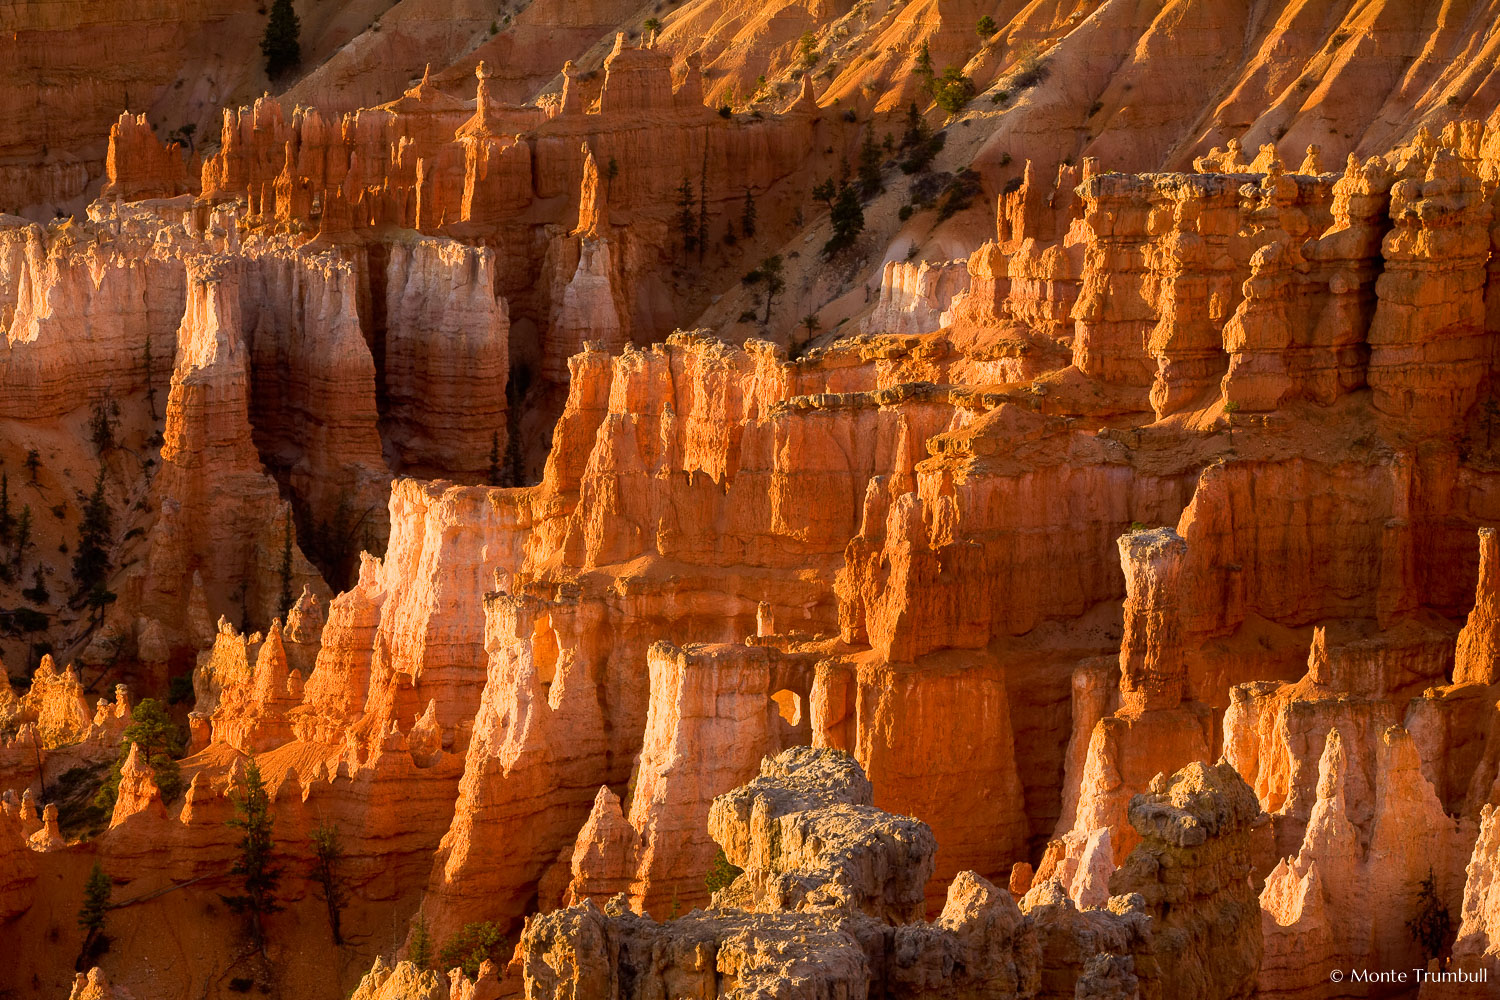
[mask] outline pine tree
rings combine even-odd
[[[769,323],[774,299],[785,287],[785,280],[783,276],[784,263],[780,255],[775,255],[764,259],[758,269],[766,283],[767,291],[764,323]]]
[[[705,887],[712,893],[727,887],[744,871],[729,861],[724,851],[721,847],[717,852],[704,879]]]
[[[502,474],[501,456],[498,437],[498,431],[492,433],[491,447],[488,458],[487,481],[491,486],[501,486]]]
[[[272,858],[273,840],[273,819],[270,812],[268,795],[257,763],[251,758],[246,766],[243,793],[231,796],[235,809],[235,816],[227,821],[227,825],[242,832],[238,843],[240,854],[231,869],[231,874],[241,877],[244,890],[243,894],[221,897],[230,908],[247,916],[255,947],[264,955],[264,937],[263,918],[283,909],[274,897],[282,874]]]
[[[261,50],[265,59],[267,76],[274,81],[300,65],[300,22],[290,0],[274,0],[261,43]]]
[[[84,598],[84,606],[89,609],[94,620],[94,627],[102,626],[106,608],[117,600],[118,594],[108,590],[102,581],[93,586]]]
[[[146,390],[145,394],[148,402],[150,417],[153,422],[158,418],[156,404],[156,390],[154,385],[153,370],[152,344],[149,331],[145,337],[144,354],[144,371]]]
[[[751,191],[748,187],[745,192],[741,221],[741,231],[744,237],[749,238],[755,235],[757,212],[755,201]]]
[[[28,471],[31,484],[36,486],[37,480],[37,473],[41,464],[39,451],[36,449],[29,449],[26,455],[24,463]]]
[[[8,491],[8,473],[0,472],[0,544],[9,544],[14,524],[14,517],[11,512]]]
[[[15,574],[19,575],[22,567],[25,553],[32,543],[30,538],[32,523],[31,509],[29,505],[24,505],[16,525],[13,555],[13,567]]]
[[[837,188],[832,177],[830,177],[814,186],[811,193],[814,200],[821,201],[831,210],[837,193]]]
[[[930,136],[930,131],[916,103],[912,102],[909,107],[906,117],[906,128],[901,140],[900,145],[903,150],[919,147],[925,144]]]
[[[853,244],[855,240],[864,227],[864,216],[858,196],[853,186],[845,183],[841,188],[832,210],[831,219],[833,234],[825,244],[822,252],[825,257],[830,257]]]
[[[962,74],[958,67],[948,67],[940,79],[934,84],[933,95],[937,106],[950,115],[955,115],[961,112],[973,98],[976,92],[976,86],[971,78]]]
[[[858,180],[861,197],[868,201],[883,190],[883,184],[881,171],[882,153],[874,138],[873,126],[869,126],[866,130],[859,157]]]
[[[804,69],[810,69],[815,65],[820,57],[817,47],[817,37],[810,31],[806,31],[799,40],[799,52]]]
[[[114,448],[115,419],[119,414],[118,404],[110,400],[99,400],[92,405],[90,420],[90,434],[97,453],[102,456]]]
[[[934,75],[928,44],[924,40],[915,61],[914,71],[921,80],[921,91],[925,94],[930,94]]]
[[[240,611],[240,630],[247,634],[253,631],[249,617],[248,600],[248,583],[245,579],[241,579],[232,597],[238,603]]]
[[[323,823],[311,835],[315,853],[314,875],[322,889],[327,909],[333,940],[336,945],[342,945],[341,924],[341,911],[347,900],[337,870],[343,854],[337,825]]]
[[[439,955],[443,968],[461,967],[468,976],[477,978],[481,964],[487,960],[500,964],[503,960],[502,953],[505,937],[500,927],[492,922],[469,922],[445,944]]]
[[[157,699],[146,698],[132,710],[131,722],[124,731],[118,755],[112,769],[96,794],[94,804],[102,809],[112,811],[117,797],[122,768],[129,755],[132,746],[139,745],[142,758],[151,769],[164,803],[173,801],[183,788],[177,759],[183,753],[184,747],[181,732]]]
[[[102,586],[109,569],[109,547],[112,530],[112,514],[105,493],[105,471],[101,465],[92,493],[84,500],[79,540],[72,563],[72,570],[75,583],[75,603]]]
[[[426,969],[430,964],[432,956],[432,945],[425,918],[419,915],[416,920],[411,938],[411,944],[408,950],[408,959],[419,969]]]
[[[943,145],[943,134],[933,135],[923,116],[914,102],[909,107],[906,119],[906,127],[900,145],[905,154],[901,164],[902,171],[907,174],[913,174],[925,170]]]
[[[699,196],[696,237],[698,260],[702,263],[708,241],[708,223],[706,203],[706,163],[705,170],[700,175]]]
[[[1429,961],[1438,956],[1446,944],[1452,929],[1451,915],[1436,891],[1435,876],[1430,866],[1428,876],[1421,882],[1417,897],[1417,912],[1415,917],[1407,923],[1407,928],[1413,939],[1421,949],[1425,960]]]
[[[76,967],[81,968],[93,958],[104,928],[106,914],[110,907],[112,885],[100,862],[96,860],[85,885],[84,900],[78,915],[78,925],[86,932]]]
[[[685,175],[678,190],[678,229],[683,241],[683,253],[685,257],[694,251],[696,244],[697,222],[693,209],[694,201],[691,183]]]
[[[22,591],[22,596],[34,604],[43,605],[50,599],[50,593],[47,587],[42,565],[38,564],[33,568],[32,586]]]

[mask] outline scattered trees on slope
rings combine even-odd
[[[235,816],[226,822],[229,826],[242,832],[238,843],[239,855],[230,872],[241,879],[243,890],[241,894],[221,897],[230,908],[246,917],[254,946],[264,955],[264,918],[283,909],[275,898],[282,870],[275,864],[273,854],[273,819],[270,812],[269,798],[257,763],[251,758],[246,767],[242,791],[231,796],[235,809]]]
[[[78,925],[86,933],[74,968],[82,970],[108,948],[108,938],[103,934],[106,914],[111,906],[112,885],[100,862],[96,860],[85,885],[84,900],[78,915]]]
[[[331,932],[335,945],[342,945],[341,922],[341,912],[347,900],[338,870],[343,855],[343,851],[338,828],[336,824],[322,823],[313,832],[310,838],[314,847],[314,878],[321,887],[327,909]]]

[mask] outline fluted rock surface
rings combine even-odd
[[[105,199],[47,225],[0,218],[0,457],[9,491],[0,522],[0,644],[24,695],[0,687],[0,784],[17,786],[0,829],[0,914],[27,945],[0,974],[0,989],[67,991],[75,942],[51,933],[98,857],[133,910],[103,968],[114,983],[174,1000],[212,992],[239,955],[218,896],[236,850],[232,798],[253,755],[270,789],[277,852],[291,873],[312,870],[312,830],[339,826],[349,934],[336,970],[320,934],[325,904],[308,880],[287,876],[266,954],[290,1000],[343,995],[381,950],[362,992],[493,1000],[497,994],[1044,997],[1329,996],[1328,968],[1423,960],[1408,931],[1424,878],[1459,921],[1456,964],[1492,968],[1494,810],[1500,755],[1493,630],[1494,524],[1500,509],[1492,371],[1500,289],[1500,132],[1464,115],[1492,110],[1490,6],[1082,5],[1031,5],[976,41],[977,8],[933,3],[764,7],[692,0],[663,11],[646,39],[573,35],[640,14],[611,0],[537,0],[492,33],[469,0],[439,26],[424,0],[401,0],[386,22],[282,96],[228,108],[201,170],[151,133],[178,100],[113,120]],[[136,696],[165,696],[196,662],[186,794],[168,802],[139,751],[123,760],[115,812],[96,836],[77,820],[89,777],[114,760]],[[908,64],[920,47],[991,90],[952,118],[931,168],[898,181],[880,149],[921,86]],[[443,949],[473,923],[523,945],[504,975],[492,960],[475,980],[415,968],[423,936]],[[846,251],[814,258],[830,224],[811,189],[858,160],[865,229]],[[95,470],[111,517],[103,588],[80,594],[67,579]],[[96,168],[97,148],[50,153],[28,185],[56,195]],[[715,838],[742,872],[706,914],[652,922],[705,900]],[[436,38],[456,62],[416,78],[418,47]],[[0,202],[18,164],[0,138]],[[41,36],[0,30],[0,56]],[[334,43],[309,29],[309,64]],[[354,94],[400,97],[355,109]]]
[[[187,305],[179,337],[180,345],[167,402],[162,468],[153,485],[161,510],[152,570],[183,567],[148,583],[163,605],[188,588],[183,573],[198,556],[205,583],[222,604],[238,584],[245,583],[247,599],[263,618],[275,615],[282,582],[274,578],[274,554],[282,551],[291,517],[279,498],[275,482],[265,473],[251,437],[249,415],[249,352],[243,334],[239,273],[232,264],[209,260],[192,271]],[[292,584],[325,585],[293,544]]]
[[[405,469],[420,473],[437,471],[478,481],[491,473],[507,453],[506,394],[509,320],[505,300],[494,295],[494,253],[444,241],[422,240],[409,245],[398,243],[391,248],[386,275],[384,386],[389,408],[385,417]]]
[[[573,900],[591,897],[600,902],[627,888],[635,910],[658,913],[708,902],[702,874],[710,868],[716,849],[706,830],[714,797],[754,777],[762,759],[808,737],[804,706],[811,679],[809,656],[786,655],[766,646],[691,646],[684,650],[661,642],[648,652],[651,698],[625,826],[618,802],[602,788],[572,854]],[[628,838],[621,851],[609,849],[617,830]],[[782,704],[794,706],[790,719]],[[596,855],[590,850],[597,842],[602,850]]]
[[[475,720],[453,820],[439,849],[428,890],[429,921],[436,934],[445,936],[479,913],[514,921],[524,915],[535,885],[582,824],[598,789],[608,778],[599,695],[586,658],[578,655],[579,632],[589,626],[589,606],[566,600],[554,602],[492,594],[486,601],[485,646],[489,657],[488,676]],[[489,841],[505,831],[506,851],[494,852]]]
[[[1473,607],[1458,638],[1453,677],[1454,684],[1473,683],[1491,685],[1500,682],[1500,623],[1500,551],[1500,542],[1493,527],[1479,528],[1479,574]]]

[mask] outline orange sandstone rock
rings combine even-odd
[[[1453,676],[1454,684],[1474,683],[1492,685],[1500,681],[1500,637],[1496,631],[1500,623],[1500,581],[1496,577],[1500,570],[1500,546],[1494,527],[1479,528],[1480,551],[1478,580],[1474,606],[1463,629],[1459,634]]]
[[[636,912],[664,912],[708,902],[702,875],[710,869],[716,848],[705,832],[713,799],[756,775],[761,759],[807,739],[808,721],[803,706],[812,681],[809,658],[783,654],[765,646],[677,648],[660,642],[649,653],[651,696],[641,754],[634,771],[628,822],[633,835],[623,842],[618,800],[609,800],[602,788],[573,852],[570,900],[607,898],[627,889]],[[774,695],[791,694],[795,715],[788,719]]]
[[[133,201],[149,198],[168,198],[185,192],[188,187],[188,177],[181,147],[175,142],[163,144],[152,131],[145,115],[132,115],[126,112],[110,127],[105,166],[107,179],[100,197]]]

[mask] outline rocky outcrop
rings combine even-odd
[[[764,761],[758,778],[716,799],[709,816],[709,830],[732,864],[745,870],[721,897],[752,910],[767,911],[835,908],[866,913],[889,922],[907,922],[920,916],[936,844],[928,827],[916,820],[888,815],[870,805],[874,791],[856,762],[845,753],[800,747]]]
[[[1126,821],[1135,796],[1147,789],[1157,775],[1170,773],[1191,762],[1207,760],[1213,743],[1211,714],[1206,706],[1187,699],[1188,669],[1183,654],[1181,577],[1189,546],[1176,531],[1163,528],[1130,532],[1117,539],[1121,565],[1125,575],[1124,632],[1119,655],[1119,710],[1093,724],[1078,782],[1077,803],[1071,831],[1063,831],[1069,858],[1079,862],[1080,889],[1087,888],[1088,869],[1083,863],[1093,845],[1097,851],[1097,831],[1106,831],[1116,859],[1123,859],[1137,843],[1136,823]],[[1082,729],[1075,731],[1075,743],[1081,743]],[[1090,725],[1085,716],[1077,724]]]
[[[1500,885],[1496,878],[1496,858],[1500,856],[1500,808],[1486,804],[1481,815],[1479,829],[1472,857],[1467,866],[1462,907],[1452,952],[1452,968],[1469,976],[1483,974],[1487,979],[1471,983],[1443,984],[1444,993],[1451,989],[1454,996],[1481,997],[1487,987],[1483,984],[1500,974],[1500,926],[1496,923],[1500,914]]]
[[[693,97],[693,86],[673,92],[671,58],[651,49],[625,45],[607,55],[597,106],[587,108],[567,86],[560,107],[505,105],[495,98],[493,63],[476,57],[463,71],[464,101],[425,78],[396,101],[334,117],[312,108],[285,109],[271,97],[225,113],[218,152],[203,164],[203,195],[212,199],[244,198],[251,225],[318,232],[323,241],[361,244],[390,224],[498,247],[491,290],[506,301],[509,322],[533,324],[541,335],[539,352],[530,342],[516,360],[558,386],[566,383],[567,359],[589,341],[617,347],[661,338],[709,304],[709,295],[662,274],[688,255],[672,231],[680,186],[689,185],[714,242],[734,227],[748,190],[768,199],[761,226],[784,230],[791,218],[790,198],[804,195],[800,169],[824,147],[814,145],[815,115],[716,116]],[[491,357],[465,373],[478,377],[495,362]]]
[[[217,698],[209,720],[212,728],[212,739],[246,753],[265,752],[287,743],[293,735],[287,711],[302,701],[303,678],[300,670],[291,669],[281,621],[277,619],[263,637],[258,633],[250,637],[237,635],[229,625],[221,635],[206,666],[212,673],[208,682],[218,687]],[[237,664],[226,671],[219,665],[226,656]],[[200,700],[195,710],[201,714],[206,708]],[[224,646],[241,647],[226,654]]]
[[[799,998],[868,993],[871,975],[861,940],[836,916],[817,914],[774,915],[737,912],[722,916],[699,911],[663,926],[614,906],[602,912],[589,903],[537,917],[529,923],[521,943],[525,964],[525,996],[530,1000],[561,1000],[594,996],[645,997],[669,983],[713,999],[734,995],[718,986]],[[653,955],[672,956],[663,962],[642,961]]]
[[[1157,367],[1150,393],[1151,406],[1158,417],[1190,408],[1208,387],[1216,383],[1226,368],[1225,352],[1235,347],[1234,327],[1225,324],[1239,300],[1243,279],[1245,250],[1240,207],[1240,179],[1230,174],[1176,175],[1166,184],[1159,184],[1153,198],[1153,212],[1171,216],[1170,230],[1153,241],[1145,257],[1159,317],[1145,344]],[[1289,184],[1294,197],[1298,187]]]
[[[1084,279],[1072,314],[1076,322],[1072,361],[1081,371],[1094,378],[1142,387],[1150,384],[1152,367],[1143,349],[1158,318],[1153,303],[1142,291],[1145,284],[1149,207],[1142,195],[1143,182],[1135,177],[1107,174],[1092,177],[1083,184],[1084,221],[1092,234],[1086,248]]]
[[[921,333],[943,326],[942,318],[955,298],[967,290],[969,275],[966,261],[917,262],[891,260],[885,263],[882,273],[878,300],[874,309],[864,321],[864,331],[872,333]]]
[[[635,911],[663,913],[708,902],[702,874],[710,868],[716,849],[706,830],[713,800],[756,775],[761,759],[806,739],[808,728],[805,706],[812,673],[809,655],[784,654],[769,646],[691,646],[684,650],[663,642],[652,646],[648,658],[651,696],[641,753],[633,777],[628,819],[622,815],[619,799],[602,787],[570,857],[572,877],[569,898],[575,902],[587,897],[601,903],[625,890]]]
[[[1199,996],[1246,997],[1253,995],[1262,949],[1259,907],[1251,883],[1251,830],[1263,815],[1252,791],[1228,764],[1209,766],[1196,763],[1153,785],[1150,792],[1132,799],[1128,819],[1143,840],[1109,881],[1112,896],[1138,894],[1151,921],[1154,965],[1160,991],[1186,989]]]
[[[1479,528],[1479,573],[1473,607],[1458,638],[1453,675],[1453,683],[1493,685],[1500,682],[1500,582],[1500,542],[1493,527]]]
[[[1118,541],[1122,569],[1125,574],[1125,633],[1120,655],[1120,679],[1122,711],[1137,713],[1176,708],[1183,701],[1186,671],[1182,656],[1181,619],[1178,605],[1181,570],[1188,550],[1185,541],[1172,529],[1157,529],[1123,534]]]
[[[392,966],[378,956],[374,965],[362,979],[352,995],[351,1000],[447,1000],[447,994],[442,985],[442,979],[436,972],[418,969],[409,962],[399,962]]]
[[[1367,336],[1371,349],[1368,378],[1377,410],[1409,421],[1440,426],[1465,412],[1472,405],[1489,360],[1485,337],[1483,296],[1490,212],[1471,164],[1456,150],[1444,145],[1432,151],[1425,167],[1418,161],[1419,176],[1402,178],[1391,187],[1391,217],[1395,227],[1384,238],[1382,249],[1387,266],[1377,283],[1378,304]]]
[[[8,332],[0,354],[7,389],[0,410],[8,418],[27,420],[58,419],[76,408],[106,399],[118,400],[165,386],[171,371],[176,333],[184,311],[186,275],[169,242],[160,244],[134,226],[117,237],[108,230],[91,232],[81,239],[72,229],[60,232],[28,225],[3,227],[10,247],[0,283],[8,291],[0,305],[0,325]]]
[[[835,751],[796,748],[764,761],[755,781],[716,800],[709,823],[727,854],[750,867],[716,897],[716,907],[661,924],[628,912],[619,897],[600,911],[590,902],[529,919],[519,947],[526,997],[647,996],[671,982],[713,998],[748,989],[795,997],[860,996],[877,992],[892,997],[932,996],[936,990],[957,995],[1035,996],[1037,961],[1035,935],[1008,893],[967,872],[955,880],[940,917],[933,924],[904,922],[920,905],[934,844],[925,824],[870,808],[871,785],[851,758]],[[652,955],[672,956],[664,962],[640,962]]]
[[[78,973],[67,1000],[134,1000],[134,994],[123,987],[112,986],[101,968],[93,967],[86,973]]]
[[[175,142],[163,144],[156,136],[145,115],[133,115],[126,111],[110,128],[105,165],[106,180],[100,197],[134,201],[152,198],[170,198],[188,191],[188,176],[182,147]]]
[[[750,984],[811,994],[1168,996],[1308,995],[1331,962],[1421,961],[1404,929],[1429,864],[1437,895],[1458,913],[1464,860],[1482,862],[1500,748],[1491,632],[1492,540],[1499,485],[1489,395],[1494,292],[1495,137],[1458,113],[1485,95],[1472,55],[1445,57],[1469,30],[1392,4],[1363,10],[1341,42],[1273,4],[1251,21],[1203,4],[1149,15],[1114,4],[1072,14],[1033,4],[974,53],[973,17],[916,4],[881,28],[876,7],[771,17],[708,0],[661,12],[663,43],[580,45],[556,93],[522,106],[541,57],[503,28],[458,65],[396,83],[412,0],[362,43],[395,102],[345,112],[331,63],[303,91],[226,112],[195,198],[148,117],[118,120],[110,164],[111,195],[71,222],[0,222],[0,463],[35,538],[1,516],[0,642],[19,679],[48,642],[72,673],[44,660],[27,695],[0,698],[0,781],[35,787],[15,816],[38,885],[78,885],[80,859],[97,856],[174,927],[218,888],[233,839],[229,793],[254,755],[272,790],[278,844],[291,871],[310,864],[308,833],[338,822],[347,847],[351,956],[531,920],[513,970],[544,995],[687,990],[709,995]],[[913,38],[981,83],[1020,73],[958,115],[908,195],[973,157],[998,210],[890,219],[898,190],[867,198],[861,240],[844,256],[813,264],[814,230],[827,225],[808,189],[861,150],[912,97]],[[91,708],[86,680],[155,695],[197,661],[188,793],[163,803],[136,753],[124,762],[118,805],[107,832],[69,847],[74,768],[106,763],[115,753],[130,698]],[[90,615],[56,580],[79,541],[72,498],[102,468],[113,520],[106,585]],[[126,946],[184,996],[233,957],[206,941],[146,940]],[[1354,102],[1349,67],[1411,53],[1391,103]],[[1491,952],[1484,864],[1471,873],[1462,962]],[[769,72],[765,97],[749,112],[718,69],[752,51]],[[42,911],[18,913],[18,937],[35,942],[10,973],[18,984],[53,960]],[[963,266],[893,263],[879,302],[859,301],[868,266],[920,237],[919,254]],[[716,849],[746,869],[709,914],[656,923],[707,898]],[[413,967],[378,967],[367,992],[444,987]],[[1351,149],[1388,148],[1416,115],[1450,123],[1329,173]],[[290,980],[314,961],[304,936],[272,934]],[[1223,94],[1210,114],[1154,114],[1186,90]],[[833,329],[790,352],[788,319],[813,311]],[[121,404],[121,436],[108,447],[90,421]],[[449,1000],[492,1000],[494,967]],[[1124,174],[1120,168],[1198,161],[1199,173]],[[352,987],[352,972],[301,978],[320,993]],[[287,886],[299,926],[321,901]],[[1258,68],[1225,91],[1235,52]],[[724,331],[666,334],[702,314]],[[773,294],[767,255],[780,255],[787,284]]]
[[[16,704],[16,711],[10,721],[18,725],[30,722],[35,724],[43,744],[55,746],[77,742],[86,738],[93,723],[94,713],[89,710],[81,682],[74,667],[60,669],[50,655],[44,655],[31,679],[31,686]]]
[[[60,830],[57,804],[48,802],[43,809],[40,827],[27,838],[26,844],[33,851],[40,853],[59,851],[66,847],[67,843]]]
[[[1307,213],[1276,211],[1274,188],[1262,194],[1263,239],[1272,239],[1252,255],[1244,301],[1225,328],[1225,347],[1230,353],[1229,369],[1223,381],[1223,400],[1242,410],[1267,410],[1295,397],[1311,398],[1325,405],[1365,384],[1369,351],[1366,336],[1376,297],[1376,281],[1382,266],[1380,241],[1389,227],[1390,168],[1379,156],[1361,162],[1351,153],[1346,169],[1332,187],[1332,224],[1319,236],[1304,240]]]
[[[136,815],[150,811],[163,820],[167,815],[152,768],[143,758],[139,744],[133,743],[120,771],[120,778],[114,809],[110,819],[110,827],[117,827]]]
[[[1104,860],[1107,888],[1086,905],[1071,899],[1066,881],[1048,872],[1046,862],[1020,906],[1037,927],[1042,951],[1041,990],[1042,997],[1093,996],[1085,991],[1099,989],[1102,996],[1167,997],[1183,982],[1201,996],[1240,997],[1253,995],[1262,949],[1259,915],[1251,882],[1253,833],[1262,816],[1252,793],[1230,767],[1194,763],[1168,778],[1159,774],[1150,791],[1131,799],[1128,818],[1137,845],[1118,870]]]
[[[486,599],[485,648],[489,659],[488,678],[476,717],[452,824],[442,841],[429,883],[426,911],[434,934],[442,938],[482,912],[492,919],[516,920],[523,916],[536,884],[582,824],[599,788],[609,777],[597,683],[588,658],[580,655],[580,633],[593,623],[592,608],[575,600],[545,601],[496,594]],[[490,837],[506,830],[508,846],[504,853],[489,849]]]
[[[1330,897],[1349,904],[1364,890],[1358,883],[1359,834],[1347,816],[1346,781],[1348,766],[1339,729],[1330,729],[1319,765],[1317,796],[1308,824],[1304,848],[1295,858],[1283,859],[1268,877],[1262,893],[1263,921],[1267,951],[1261,975],[1262,990],[1274,995],[1283,990],[1294,993],[1312,985],[1311,978],[1300,973],[1316,966],[1338,967],[1357,951],[1356,935],[1329,918]]]
[[[932,663],[919,670],[874,664],[819,663],[811,698],[814,743],[850,751],[877,781],[881,807],[931,815],[934,832],[938,834],[937,877],[929,886],[930,904],[937,904],[944,883],[968,868],[1001,882],[1013,862],[1024,855],[1028,828],[1006,670],[999,663],[977,656],[969,665]]]
[[[1423,959],[1406,927],[1416,918],[1421,880],[1433,877],[1439,901],[1455,897],[1459,880],[1455,873],[1464,841],[1455,823],[1445,815],[1430,783],[1423,776],[1411,736],[1394,725],[1383,733],[1377,746],[1372,817],[1358,826],[1351,818],[1350,774],[1354,773],[1339,730],[1329,731],[1319,765],[1317,795],[1298,854],[1282,860],[1268,878],[1260,900],[1265,914],[1266,957],[1261,974],[1262,992],[1274,996],[1296,996],[1324,988],[1327,968],[1360,963],[1367,954],[1390,955],[1411,967]],[[1334,987],[1328,995],[1349,995]]]
[[[582,997],[620,990],[623,997],[647,995],[665,981],[690,982],[705,996],[729,996],[714,970],[741,989],[749,983],[778,996],[1165,996],[1181,981],[1206,997],[1250,997],[1261,947],[1258,907],[1249,882],[1251,831],[1261,813],[1253,795],[1230,767],[1193,765],[1132,802],[1131,817],[1143,842],[1110,881],[1108,907],[1079,911],[1052,882],[1041,883],[1017,908],[1010,894],[968,871],[955,878],[936,922],[901,921],[903,897],[919,905],[921,876],[910,867],[929,865],[933,843],[923,824],[859,806],[872,792],[855,762],[834,751],[799,748],[765,761],[758,779],[716,800],[710,822],[727,855],[748,868],[715,897],[715,908],[660,924],[627,911],[620,896],[600,911],[590,902],[529,919],[518,950],[527,997]],[[647,963],[646,954],[671,958]]]
[[[23,815],[21,802],[16,801],[13,793],[7,792],[0,800],[0,914],[8,920],[32,906],[36,868],[33,852],[27,849],[28,819]]]
[[[627,332],[620,319],[620,305],[614,289],[621,276],[611,263],[617,253],[607,240],[586,238],[575,244],[564,244],[559,270],[554,280],[553,308],[547,327],[548,335],[543,345],[545,358],[551,361],[543,371],[555,382],[565,385],[569,359],[589,346],[611,352],[618,351],[627,341]]]

